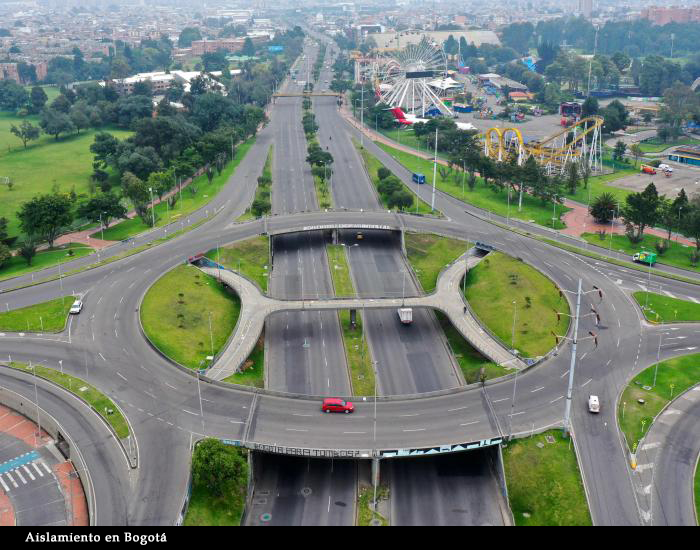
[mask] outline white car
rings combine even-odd
[[[594,413],[599,413],[600,411],[600,405],[599,401],[598,396],[593,395],[589,395],[588,402],[588,406],[589,412]]]
[[[83,302],[80,300],[75,300],[70,309],[70,313],[73,314],[79,314],[81,311],[83,306]]]
[[[672,173],[673,172],[673,168],[670,165],[666,164],[660,164],[658,168],[663,171],[666,172]]]

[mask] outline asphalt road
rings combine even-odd
[[[100,478],[99,524],[173,524],[185,492],[191,438],[203,435],[241,439],[247,426],[250,442],[345,449],[400,448],[477,440],[498,434],[498,428],[484,406],[482,392],[472,389],[410,399],[389,400],[378,403],[377,445],[372,437],[371,405],[360,403],[356,415],[319,416],[317,400],[261,394],[256,402],[251,391],[202,384],[204,416],[200,418],[196,382],[153,351],[141,335],[136,318],[140,298],[158,276],[193,253],[263,232],[265,221],[229,225],[249,203],[274,133],[268,125],[241,163],[231,184],[202,211],[191,215],[183,224],[194,223],[218,208],[218,214],[210,221],[179,238],[120,261],[64,278],[64,291],[87,293],[85,310],[73,321],[70,335],[51,336],[6,334],[0,338],[1,354],[54,366],[62,359],[64,370],[87,379],[119,402],[133,426],[139,450],[140,465],[130,485],[126,467],[98,450],[82,450],[94,478]],[[680,295],[698,298],[699,288],[582,257],[509,232],[489,223],[479,210],[437,193],[437,206],[449,219],[435,220],[410,216],[400,217],[408,228],[491,242],[504,252],[523,258],[569,291],[581,276],[586,290],[597,284],[606,293],[603,302],[597,306],[603,319],[597,351],[589,340],[580,343],[573,406],[573,419],[594,521],[600,524],[640,524],[642,515],[614,419],[614,402],[631,376],[655,361],[659,329],[643,323],[625,288],[641,278]],[[557,357],[518,376],[515,403],[511,402],[515,381],[512,377],[485,387],[504,432],[524,433],[561,423],[570,347],[566,344]],[[366,223],[398,219],[395,215],[350,212],[276,216],[267,221],[268,228],[354,219]],[[61,294],[58,281],[2,295],[9,308],[41,302]],[[70,400],[56,398],[54,416],[62,421],[73,438],[97,448],[98,433],[85,433],[76,419],[82,415],[63,409]],[[687,338],[664,349],[664,357],[688,353],[697,325],[664,326]],[[600,415],[592,418],[584,409],[588,393],[598,393],[604,406]],[[403,179],[409,175],[379,149],[370,150]],[[164,235],[162,228],[134,240],[134,247]],[[15,375],[1,371],[3,386],[16,385]],[[589,317],[581,321],[581,334],[595,328]],[[6,289],[32,278],[26,276],[0,286]],[[131,246],[129,242],[106,253],[108,257]],[[521,224],[532,232],[547,234],[544,230]],[[78,259],[63,270],[85,263]],[[597,298],[587,295],[584,304]]]

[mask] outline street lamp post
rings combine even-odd
[[[433,178],[433,183],[431,203],[431,211],[434,212],[435,208],[435,198],[436,186],[437,164],[437,149],[438,133],[438,129],[436,126],[435,135],[435,151],[434,155]]]
[[[155,228],[155,212],[154,208],[155,206],[153,200],[153,196],[152,187],[149,187],[149,191],[151,200],[152,220],[152,227]]]

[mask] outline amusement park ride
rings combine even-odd
[[[420,122],[427,122],[431,116],[445,116],[456,118],[451,108],[450,89],[444,85],[447,68],[445,51],[425,38],[417,44],[411,44],[402,50],[378,56],[371,63],[369,76],[379,102],[388,106],[399,125],[407,126]],[[602,117],[592,116],[578,120],[571,116],[564,127],[545,139],[526,141],[518,128],[490,128],[480,135],[483,141],[485,155],[500,162],[512,155],[516,156],[518,164],[522,164],[532,155],[548,174],[563,173],[569,163],[586,163],[593,174],[602,170]],[[460,130],[477,130],[472,124],[455,121]]]

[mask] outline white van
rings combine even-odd
[[[588,406],[589,412],[594,413],[599,413],[600,411],[600,405],[599,401],[598,396],[593,395],[589,395],[588,402]]]

